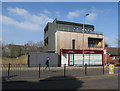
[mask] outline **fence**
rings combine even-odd
[[[8,65],[4,65],[2,68],[2,78],[12,79],[17,78],[46,78],[56,76],[62,76],[60,77],[64,76],[62,77],[73,76],[77,77],[84,76],[100,75],[108,74],[109,72],[109,67],[105,67],[104,65],[102,66],[87,66],[87,64],[85,64],[84,68],[82,67],[72,67],[74,66],[70,67],[66,66],[66,65],[65,63],[63,67],[50,67],[50,73],[48,69],[47,69],[44,71],[43,72],[44,68],[43,65],[40,64],[36,66],[33,65],[33,67],[28,67],[28,65],[20,64],[22,65],[16,64],[17,65],[10,64],[6,64]],[[115,68],[115,73],[118,73],[118,68]]]

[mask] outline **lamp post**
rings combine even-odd
[[[83,18],[83,69],[84,67],[84,22],[85,16],[88,16],[89,14],[88,12]]]

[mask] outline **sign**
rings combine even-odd
[[[114,65],[110,64],[109,67],[109,74],[114,74]]]
[[[79,54],[83,54],[83,50],[77,50],[65,49],[61,49],[61,53],[72,53]],[[84,54],[102,54],[103,52],[103,50],[84,50]]]
[[[84,58],[84,55],[83,56]]]
[[[96,52],[93,51],[85,51],[83,52],[89,54],[90,53],[91,54]]]
[[[69,51],[66,53],[76,53],[73,51]]]
[[[104,54],[106,54],[106,48],[104,51]]]

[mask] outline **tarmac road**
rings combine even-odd
[[[77,78],[69,76],[64,78],[59,76],[57,77],[52,77],[44,79],[38,80],[40,79],[21,79],[23,80],[19,79],[15,79],[5,80],[4,78],[3,85],[2,84],[3,88],[4,89],[73,89],[73,91],[77,91],[79,89],[118,89],[118,75],[116,74],[112,75],[108,75],[96,76],[89,76],[79,77]]]

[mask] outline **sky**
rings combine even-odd
[[[30,2],[3,2],[2,5],[2,38],[3,42],[8,43],[12,43],[21,45],[26,43],[29,41],[38,42],[42,40],[44,40],[44,28],[48,22],[52,22],[56,17],[59,20],[74,22],[79,23],[83,23],[83,16],[87,13],[91,14],[85,18],[85,24],[89,24],[94,25],[96,33],[97,32],[103,32],[105,40],[105,42],[109,44],[112,47],[116,47],[118,43],[117,44],[118,36],[118,3],[116,2],[74,2],[69,3],[71,2],[35,2],[36,3]],[[0,20],[1,22],[1,18]]]
[[[118,41],[118,47],[120,47],[120,17],[118,17],[118,39],[119,43]],[[118,4],[118,16],[120,16],[120,1]]]

